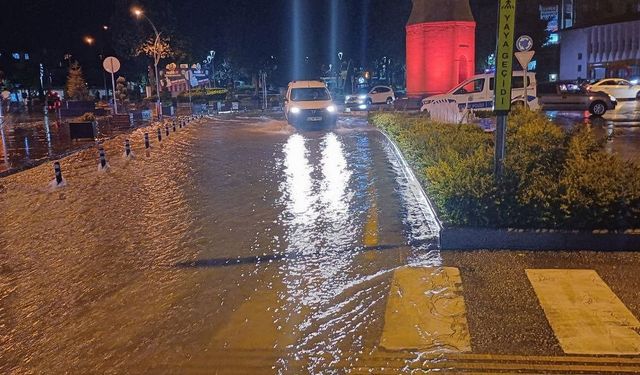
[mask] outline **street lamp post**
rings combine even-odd
[[[103,77],[103,81],[106,99],[107,104],[109,101],[109,92],[107,86],[106,71],[103,69],[101,69]],[[101,42],[101,53],[100,57],[101,63],[101,65],[105,58],[104,49],[104,45],[105,43],[104,40],[102,44]],[[107,41],[107,36],[106,34],[109,29],[109,27],[105,25],[102,26],[103,30],[103,39]],[[114,101],[115,99],[115,94],[114,96]]]
[[[215,74],[215,64],[214,60],[216,52],[217,51],[212,50],[208,52],[210,53],[209,54],[204,62],[210,64],[211,70],[211,75],[213,79],[213,85],[214,89],[216,87]]]
[[[141,9],[137,8],[133,8],[132,11],[137,18],[144,17],[149,23],[153,29],[155,34],[155,38],[153,52],[155,73],[156,87],[157,100],[156,104],[157,108],[158,118],[160,121],[162,118],[162,108],[160,98],[160,87],[158,69],[158,64],[160,60],[161,56],[159,50],[160,37],[161,33],[159,33],[156,27],[152,21],[147,17]]]
[[[107,88],[106,79],[106,75],[104,69],[102,69],[102,64],[100,68],[101,72],[102,70],[104,88],[106,100],[108,104],[109,97],[109,93]],[[91,36],[84,36],[84,41],[88,46],[93,47],[93,46],[96,41],[94,40],[96,39]],[[101,64],[104,59],[104,46],[102,42],[101,44],[101,51],[99,56],[100,62]],[[108,26],[103,26],[103,28],[107,27]]]

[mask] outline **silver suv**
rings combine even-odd
[[[603,92],[589,92],[575,82],[550,82],[539,84],[537,90],[538,102],[543,110],[572,111],[588,111],[595,116],[602,116],[609,110],[614,110],[617,105],[617,99]]]

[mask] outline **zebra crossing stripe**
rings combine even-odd
[[[380,344],[386,350],[425,350],[449,352],[453,351],[464,352],[471,351],[471,346],[465,306],[462,294],[462,285],[460,273],[458,268],[410,267],[395,269],[385,312],[385,321]]]
[[[533,287],[548,320],[564,352],[568,354],[611,355],[640,355],[640,323],[594,270],[530,269],[525,271]]]

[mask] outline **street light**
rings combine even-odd
[[[158,69],[158,64],[160,60],[161,56],[159,51],[160,35],[156,27],[152,21],[148,18],[140,8],[135,7],[130,10],[138,19],[143,18],[147,20],[151,26],[155,34],[155,38],[153,52],[155,72],[156,85],[157,103],[157,107],[158,119],[162,119],[162,108],[160,100],[160,87]]]
[[[104,90],[107,103],[108,103],[109,97],[109,93],[107,87],[106,81],[106,77],[104,69],[103,69],[101,65],[99,69],[103,74],[103,78]],[[93,46],[96,41],[92,36],[88,35],[83,38],[83,39],[86,44],[91,47],[93,47]],[[101,63],[104,59],[104,43],[105,42],[101,43],[101,52],[99,56],[100,61]],[[103,29],[106,30],[109,28],[107,26],[103,26]]]

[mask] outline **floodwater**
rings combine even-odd
[[[222,373],[234,369],[239,373],[339,373],[378,350],[392,271],[405,265],[441,266],[439,251],[432,250],[437,228],[421,208],[419,197],[384,135],[368,127],[364,119],[346,118],[336,130],[300,132],[275,119],[235,117],[199,120],[157,141],[155,128],[139,129],[130,135],[135,159],[123,158],[124,135],[105,142],[109,171],[99,171],[95,147],[61,160],[66,187],[52,187],[53,169],[49,163],[0,180],[0,373]],[[143,145],[143,131],[149,131],[153,145],[147,153]]]
[[[20,170],[26,167],[36,165],[46,160],[58,158],[70,152],[89,147],[95,144],[95,140],[77,140],[71,141],[69,133],[69,119],[62,120],[53,115],[49,115],[30,113],[32,114],[9,114],[0,119],[0,173]],[[112,128],[107,120],[98,120],[97,138],[102,139],[123,133],[128,130],[121,130]]]
[[[640,101],[628,101],[619,103],[615,110],[607,112],[604,117],[593,117],[587,112],[559,112],[555,111],[547,112],[548,117],[554,121],[558,125],[568,128],[575,126],[590,126],[596,136],[601,139],[607,139],[605,149],[609,152],[616,153],[626,160],[640,162]]]

